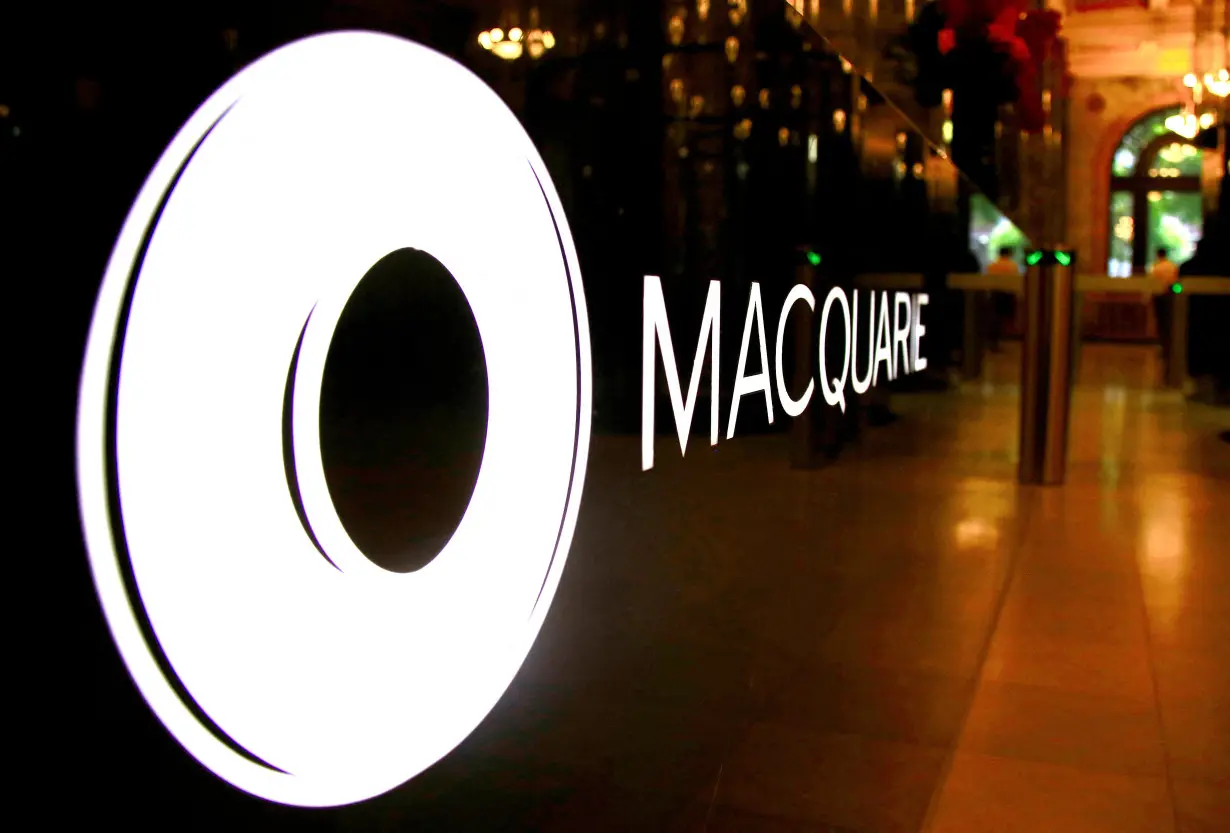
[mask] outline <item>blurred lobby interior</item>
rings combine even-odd
[[[179,125],[224,79],[275,47],[312,33],[361,27],[402,35],[456,58],[490,85],[523,124],[549,168],[577,244],[593,338],[594,434],[576,538],[548,620],[521,671],[484,723],[449,756],[401,788],[364,804],[303,815],[263,807],[184,761],[142,708],[108,642],[82,565],[69,648],[83,658],[98,702],[70,720],[58,745],[79,750],[92,814],[184,829],[649,831],[706,833],[1230,833],[1230,189],[1226,189],[1230,82],[1227,0],[239,0],[196,5],[178,22],[157,11],[80,3],[7,56],[0,96],[0,165],[30,220],[52,215],[79,231],[56,287],[64,384],[46,397],[71,413],[84,334],[107,254],[138,186]],[[709,396],[720,395],[724,428],[751,282],[762,287],[770,328],[791,285],[930,294],[926,370],[859,394],[844,411],[815,402],[805,416],[767,420],[756,396],[744,401],[737,437],[708,447]],[[722,378],[703,377],[687,452],[682,455],[660,376],[656,467],[640,470],[643,276],[661,275],[682,371],[688,373],[708,281],[722,281]],[[1029,280],[1070,285],[1057,320],[1039,313]],[[398,464],[378,461],[349,481],[362,507]],[[1027,393],[1050,373],[1065,407],[1029,415]],[[1047,436],[1051,483],[1027,476],[1030,432]],[[791,341],[792,368],[812,362],[815,344]],[[105,749],[134,737],[132,758],[117,766]],[[1179,267],[1176,278],[1152,274],[1160,249]],[[985,274],[1002,249],[1017,273]],[[1061,252],[1072,264],[1034,262],[1032,252]],[[82,549],[68,522],[62,547]]]

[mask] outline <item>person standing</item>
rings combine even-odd
[[[1163,292],[1153,296],[1153,304],[1163,361],[1168,363],[1170,354],[1171,326],[1171,287],[1178,281],[1179,275],[1178,266],[1169,259],[1169,250],[1164,247],[1156,249],[1156,258],[1149,275],[1164,282]]]

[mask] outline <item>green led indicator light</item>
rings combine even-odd
[[[1173,283],[1171,289],[1174,294],[1180,294],[1184,291],[1182,285],[1178,283]]]
[[[808,251],[806,256],[808,261],[812,266],[816,266],[820,265],[821,261],[821,256],[817,253],[813,251]]]
[[[1031,266],[1036,265],[1043,259],[1043,252],[1039,251],[1033,251],[1027,257],[1027,264]]]
[[[1070,266],[1072,258],[1069,253],[1060,251],[1055,253],[1056,259],[1061,266]]]

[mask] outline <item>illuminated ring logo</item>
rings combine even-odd
[[[79,497],[89,558],[101,605],[122,658],[148,704],[178,741],[211,771],[252,794],[291,805],[328,806],[360,801],[394,788],[438,761],[466,737],[498,701],[528,653],[555,592],[573,534],[588,450],[591,387],[588,325],[574,244],[544,165],[516,118],[480,80],[452,61],[416,44],[368,32],[313,37],[272,53],[235,76],[194,114],[155,166],[122,228],[101,287],[83,366],[77,430]],[[427,253],[453,277],[470,307],[486,360],[488,407],[483,455],[465,513],[441,551],[418,571],[391,573],[366,558],[343,528],[326,487],[319,440],[321,381],[330,341],[347,300],[374,263],[406,249]]]

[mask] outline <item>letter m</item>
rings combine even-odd
[[[661,348],[662,362],[668,387],[682,454],[686,453],[686,447],[697,399],[707,340],[711,357],[711,445],[717,445],[719,428],[719,407],[718,398],[720,326],[720,282],[710,280],[686,401],[683,396],[660,278],[646,275],[644,293],[643,353],[642,463],[643,471],[653,467],[654,455],[657,346]]]

